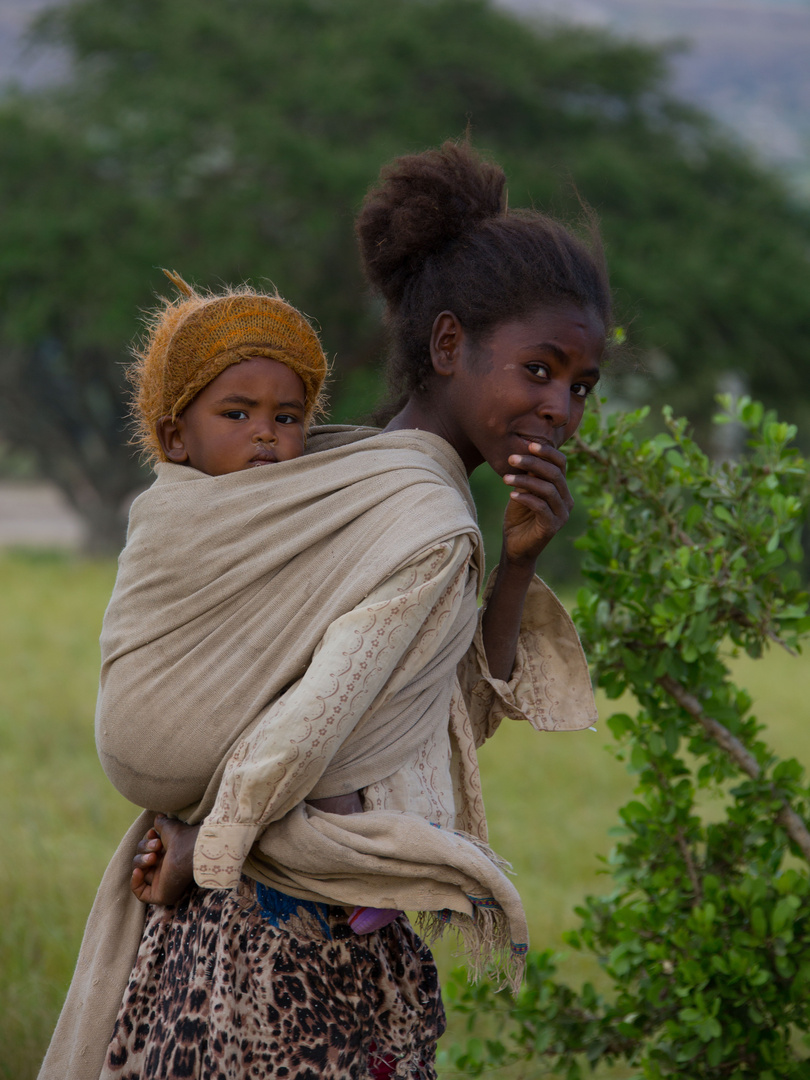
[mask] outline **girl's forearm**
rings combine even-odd
[[[491,594],[488,599],[482,619],[482,637],[490,673],[496,678],[507,682],[511,676],[515,660],[524,604],[528,589],[535,572],[535,560],[510,562],[502,553]]]

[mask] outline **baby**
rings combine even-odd
[[[200,295],[176,274],[166,272],[181,294],[177,300],[165,303],[151,318],[146,337],[130,373],[135,390],[134,413],[137,440],[152,459],[188,466],[213,477],[296,459],[303,454],[309,422],[318,409],[328,365],[315,332],[302,315],[278,297],[244,288]],[[198,829],[158,814],[154,826],[141,841],[133,863],[132,890],[144,902],[173,903],[191,882],[186,868]],[[348,916],[351,927],[360,934],[380,928],[401,914],[395,910],[358,907]],[[309,802],[317,808],[337,815],[363,812],[359,792]]]

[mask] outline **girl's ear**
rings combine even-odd
[[[443,311],[435,319],[432,329],[430,343],[430,352],[433,369],[436,374],[446,376],[452,374],[457,367],[461,344],[464,337],[464,331],[457,317],[451,311]]]
[[[182,432],[176,420],[172,420],[171,415],[161,417],[156,426],[156,433],[161,447],[167,459],[174,463],[184,463],[188,461],[189,455],[184,445]]]

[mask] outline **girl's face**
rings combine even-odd
[[[268,358],[254,357],[229,366],[206,386],[174,422],[167,416],[158,423],[158,435],[167,458],[175,463],[185,463],[209,475],[216,476],[301,457],[304,449],[305,387],[299,375],[279,361]]]
[[[509,455],[526,453],[530,442],[560,448],[573,434],[581,423],[586,399],[600,377],[600,363],[605,343],[605,328],[594,309],[583,309],[571,302],[552,307],[545,307],[525,317],[500,324],[482,340],[472,344],[450,312],[437,318],[433,336],[434,364],[438,375],[449,374],[444,415],[447,437],[461,456],[469,472],[486,460],[500,476],[515,470],[508,464]],[[452,350],[451,367],[443,371],[441,349]],[[443,340],[440,321],[447,316],[453,321],[446,324],[447,337]]]

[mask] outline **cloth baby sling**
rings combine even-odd
[[[455,666],[468,648],[476,626],[476,595],[480,577],[480,538],[462,462],[442,439],[422,433],[374,433],[367,430],[323,429],[309,443],[318,455],[223,477],[207,477],[183,466],[159,465],[157,482],[133,504],[128,541],[102,634],[102,669],[96,739],[104,769],[117,788],[135,803],[196,823],[210,812],[227,759],[276,698],[301,678],[327,627],[401,567],[439,543],[467,534],[472,542],[474,571],[443,648],[431,659],[432,677],[415,698],[406,687],[376,716],[372,713],[332,760],[325,758],[318,796],[360,789],[385,774],[394,756],[414,745],[433,724],[446,724]],[[305,899],[454,913],[480,943],[514,943],[512,979],[517,978],[528,935],[519,896],[490,852],[471,838],[434,827],[415,814],[376,812],[341,819],[300,805],[285,812],[264,832],[245,866],[250,875]],[[40,1078],[96,1080],[142,932],[144,908],[129,891],[130,862],[147,822],[143,814],[129,830],[106,872],[89,919],[73,982]],[[340,778],[330,791],[330,775]]]

